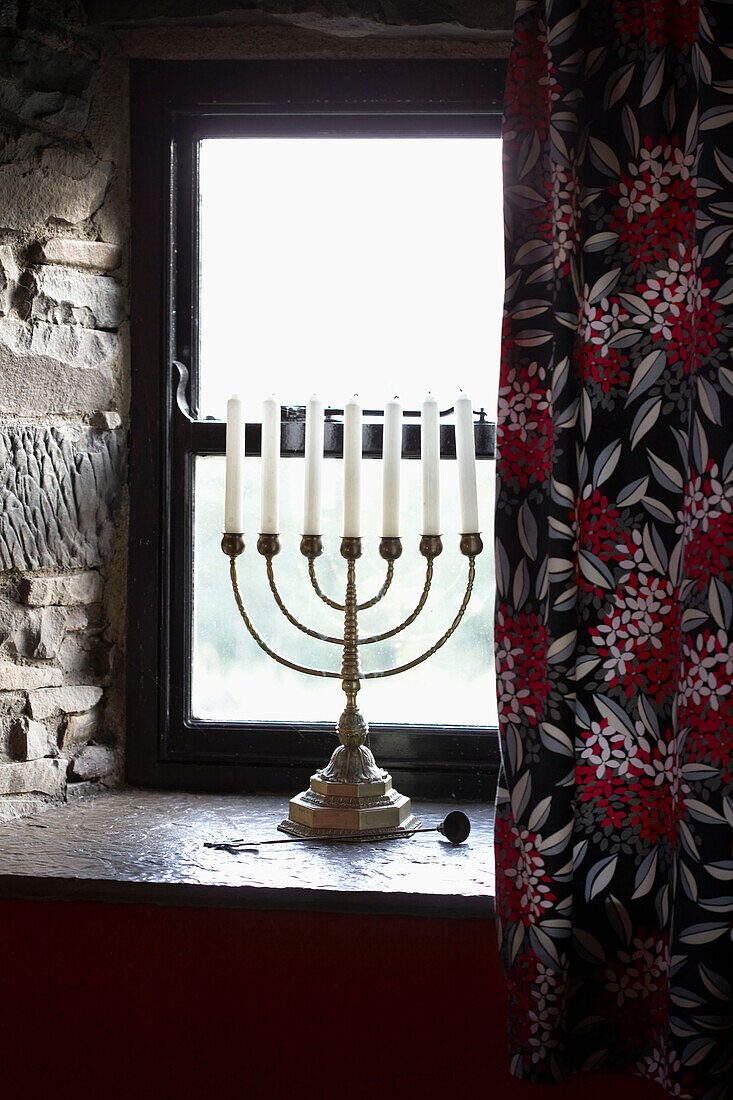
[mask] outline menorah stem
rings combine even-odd
[[[360,784],[374,782],[383,782],[386,773],[377,766],[371,751],[367,746],[368,726],[358,708],[356,700],[361,678],[359,655],[357,588],[356,581],[356,556],[348,556],[347,561],[347,581],[344,605],[344,637],[341,673],[343,690],[346,696],[346,706],[340,717],[337,729],[341,744],[335,751],[327,767],[318,773],[319,779],[333,783]],[[351,555],[355,555],[356,547],[350,544],[356,540],[344,540],[345,548]]]
[[[355,558],[349,558],[347,564],[347,580],[345,600],[344,641],[342,661],[342,685],[347,697],[347,705],[346,712],[358,712],[356,705],[356,696],[360,687],[360,667],[358,647],[358,620]],[[341,733],[341,723],[339,723],[339,733]]]

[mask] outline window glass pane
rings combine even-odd
[[[478,407],[495,408],[503,295],[503,240],[499,139],[397,138],[243,138],[203,140],[200,144],[201,294],[200,415],[225,419],[226,398],[236,390],[252,400],[250,420],[259,419],[260,401],[274,391],[283,404],[303,405],[314,391],[329,404],[341,408],[345,398],[358,391],[364,406],[378,408],[398,393],[407,407],[415,408],[430,389],[444,408],[452,405],[457,388],[464,388]]]
[[[228,561],[220,550],[224,492],[224,458],[210,457],[195,460],[195,619],[192,706],[194,718],[251,721],[337,721],[344,704],[339,681],[310,678],[279,665],[257,647],[238,616],[229,580]],[[369,723],[496,725],[491,628],[493,569],[489,537],[478,561],[475,593],[462,624],[445,646],[425,663],[404,674],[363,684],[359,697],[360,709]],[[451,623],[464,593],[467,563],[458,550],[459,522],[456,461],[442,462],[442,508],[445,552],[435,562],[435,575],[427,607],[415,624],[393,639],[362,649],[362,667],[366,672],[411,660],[431,645]],[[340,648],[303,636],[284,619],[272,600],[265,573],[265,562],[255,550],[259,520],[259,459],[247,460],[247,550],[238,560],[240,586],[247,611],[264,638],[281,655],[310,666],[339,669]],[[281,460],[281,519],[283,552],[275,559],[276,577],[286,604],[303,623],[319,631],[339,634],[343,616],[320,603],[309,585],[306,560],[299,554],[303,492],[303,462],[299,459]],[[392,589],[381,604],[360,614],[360,635],[382,632],[401,621],[417,603],[425,575],[425,562],[418,552],[421,505],[419,461],[404,461],[403,468],[403,557],[397,561]],[[335,533],[324,538],[325,552],[317,564],[322,588],[332,598],[343,602],[345,564],[339,553],[342,506],[342,462],[327,459],[324,474],[324,531]],[[363,461],[364,531],[376,533],[364,539],[364,555],[357,564],[359,600],[370,598],[380,588],[386,567],[377,554],[381,515],[381,461]],[[479,462],[480,513],[487,519],[492,513],[494,462]]]
[[[452,405],[459,385],[492,414],[496,399],[503,286],[500,142],[495,139],[206,139],[200,146],[201,291],[200,416],[224,417],[227,396],[237,390],[252,404],[246,419],[260,420],[262,399],[274,391],[283,405],[304,404],[313,391],[337,408],[355,391],[365,407],[379,408],[396,393],[414,410],[430,389],[444,408]],[[280,667],[254,644],[238,616],[229,583],[227,562],[219,549],[223,500],[223,458],[198,458],[195,468],[195,614],[192,710],[197,718],[251,721],[335,721],[344,703],[338,680],[313,679]],[[489,555],[494,466],[479,463],[481,517],[487,549],[479,559],[476,591],[460,629],[441,651],[413,671],[362,685],[359,704],[370,723],[496,725],[490,626],[493,598],[493,564]],[[451,623],[463,596],[467,564],[458,551],[457,465],[442,463],[444,553],[436,562],[432,594],[422,615],[404,634],[361,651],[366,672],[409,661],[432,644]],[[252,619],[275,650],[300,663],[337,670],[341,651],[297,632],[274,606],[256,544],[259,516],[259,460],[248,461],[248,550],[239,561],[242,591]],[[298,546],[302,524],[303,462],[285,458],[281,463],[281,520],[283,551],[274,563],[284,599],[295,615],[313,629],[338,635],[342,616],[324,606],[312,591]],[[387,630],[409,614],[421,593],[426,564],[418,551],[421,505],[419,462],[403,462],[403,552],[391,592],[380,605],[360,615],[361,636]],[[380,587],[386,569],[377,552],[381,518],[381,462],[363,462],[365,555],[358,564],[359,599],[367,599]],[[318,567],[325,591],[342,601],[346,567],[339,554],[342,463],[330,459],[326,463],[323,531],[332,533]]]

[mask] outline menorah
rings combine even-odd
[[[459,626],[471,598],[475,576],[475,559],[484,547],[478,531],[460,534],[460,552],[469,560],[464,597],[451,624],[431,647],[410,661],[377,671],[361,672],[360,647],[385,641],[405,631],[422,613],[431,591],[435,561],[444,547],[438,533],[422,534],[418,549],[427,562],[424,586],[413,611],[395,627],[367,637],[359,637],[358,614],[380,603],[392,586],[396,563],[403,553],[401,537],[383,533],[378,552],[386,564],[386,578],[376,595],[361,603],[357,596],[356,562],[362,555],[362,537],[347,532],[341,539],[340,553],[347,563],[344,602],[333,600],[320,589],[315,563],[323,552],[323,536],[306,532],[301,538],[299,551],[307,559],[309,581],[317,598],[343,617],[343,634],[329,635],[312,629],[295,617],[284,603],[275,579],[274,560],[281,550],[280,534],[268,529],[259,534],[257,550],[265,560],[268,583],[276,606],[294,628],[310,637],[342,648],[340,671],[308,667],[276,653],[256,629],[244,605],[238,581],[236,559],[245,549],[244,533],[233,528],[242,525],[241,494],[241,464],[235,455],[243,455],[243,425],[231,398],[227,434],[227,529],[220,546],[230,560],[230,576],[235,602],[245,626],[258,646],[277,663],[306,675],[340,680],[347,701],[336,728],[340,742],[327,765],[312,775],[309,788],[290,799],[289,814],[278,829],[299,837],[340,834],[366,840],[372,835],[408,835],[421,826],[411,809],[411,799],[393,789],[391,776],[377,764],[368,743],[369,727],[356,704],[361,681],[399,675],[425,662],[447,642]],[[345,483],[345,530],[359,525],[359,464],[361,457],[361,411],[354,401],[345,408],[344,439]],[[461,476],[462,519],[477,520],[472,409],[459,408],[457,403],[456,437]],[[272,527],[277,518],[276,446],[278,419],[266,401],[263,422],[263,526]],[[322,409],[319,452],[318,417],[309,406],[310,419],[306,419],[306,529],[320,522],[320,459],[322,455]],[[385,421],[385,526],[390,530],[397,521],[402,412]],[[438,524],[437,421],[433,416],[435,431],[425,432],[423,446],[424,525],[433,528]],[[438,412],[433,399],[428,399],[430,417]],[[388,449],[397,462],[388,462]]]

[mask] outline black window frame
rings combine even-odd
[[[202,137],[248,134],[374,136],[499,136],[505,63],[501,60],[273,61],[166,62],[141,60],[131,62],[131,210],[132,351],[129,572],[127,668],[127,778],[134,785],[195,790],[294,791],[306,785],[312,772],[328,760],[335,743],[334,723],[229,723],[194,720],[188,713],[192,614],[192,467],[194,455],[224,454],[225,424],[197,418],[198,279],[197,144]],[[492,799],[499,765],[498,736],[487,736],[486,727],[421,727],[373,725],[370,736],[375,755],[401,788],[417,797]],[[283,454],[302,452],[304,433],[302,410],[283,410]],[[477,425],[477,452],[493,458],[494,424]],[[375,457],[381,453],[381,424],[366,425],[364,455]],[[326,453],[340,453],[341,425],[335,416],[326,425]],[[419,455],[419,427],[408,422],[403,438],[405,456]],[[454,430],[446,424],[441,429],[441,453],[455,456]],[[247,453],[259,454],[259,425],[247,425]]]

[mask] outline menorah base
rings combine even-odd
[[[411,813],[411,798],[400,794],[392,788],[392,779],[386,772],[383,779],[368,783],[345,783],[327,782],[314,775],[309,789],[291,798],[289,816],[277,827],[282,831],[295,836],[325,836],[336,833],[368,841],[372,835],[386,832],[407,836],[422,823]]]

